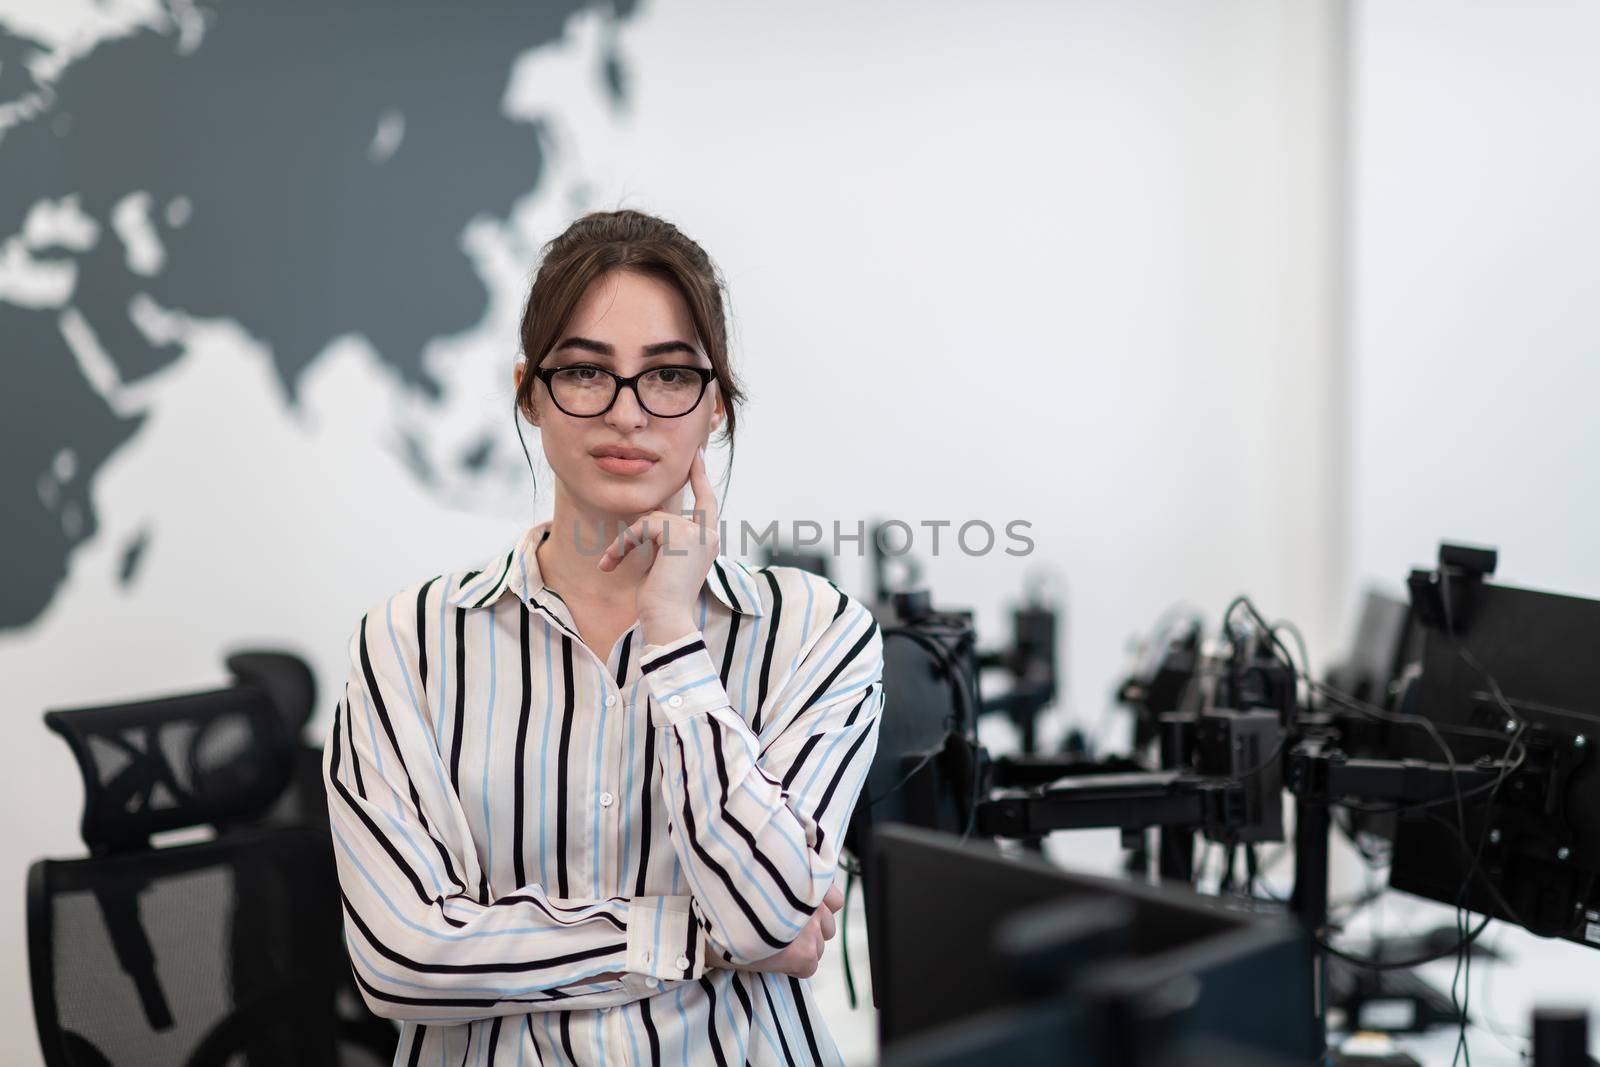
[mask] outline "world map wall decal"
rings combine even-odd
[[[165,15],[63,60],[0,17],[0,493],[5,517],[0,630],[26,627],[46,609],[69,571],[73,552],[101,527],[90,493],[102,468],[141,433],[151,412],[118,397],[194,354],[168,323],[172,316],[231,322],[266,347],[285,404],[296,405],[303,377],[335,338],[359,336],[404,386],[424,402],[440,398],[441,385],[424,356],[430,344],[481,321],[490,293],[462,249],[462,233],[474,218],[501,218],[549,176],[550,144],[533,121],[506,108],[508,77],[520,55],[560,42],[574,14],[590,10],[609,28],[633,14],[632,5],[432,0],[304,0],[203,4],[166,0]],[[447,455],[401,433],[407,465],[424,483],[486,466],[506,435],[484,429]],[[620,108],[627,102],[628,74],[615,48],[606,46],[594,66],[598,91]],[[121,544],[120,581],[136,581],[140,556],[162,536],[158,515]]]

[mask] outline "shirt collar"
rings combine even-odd
[[[545,520],[525,530],[508,549],[495,555],[482,566],[455,579],[446,597],[448,603],[459,608],[480,608],[492,605],[508,592],[514,592],[532,607],[541,591],[559,600],[559,595],[545,587],[539,571],[536,550],[548,535],[554,520]],[[764,615],[754,576],[743,563],[718,553],[702,584],[702,592],[709,588],[714,597],[730,610],[753,617]]]

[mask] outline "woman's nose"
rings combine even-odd
[[[641,426],[647,420],[648,414],[641,406],[633,389],[625,386],[620,388],[611,409],[606,414],[607,423],[618,429]]]

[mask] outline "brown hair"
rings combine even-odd
[[[514,412],[532,419],[536,371],[558,341],[567,322],[591,282],[612,270],[628,270],[654,276],[671,284],[683,296],[721,392],[725,410],[721,432],[730,449],[730,475],[737,407],[745,397],[730,363],[724,307],[726,283],[702,247],[666,220],[628,209],[584,214],[548,243],[525,305],[520,330],[521,348],[528,362],[515,396]]]

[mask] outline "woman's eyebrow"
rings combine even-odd
[[[613,356],[616,352],[611,344],[579,336],[570,336],[556,346],[556,350],[575,348],[607,356]],[[697,349],[683,340],[672,340],[646,345],[641,352],[645,358],[677,352],[698,355]]]

